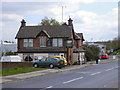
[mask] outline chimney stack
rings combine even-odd
[[[69,16],[68,25],[69,26],[73,26],[72,21],[73,21]]]
[[[21,23],[21,27],[22,27],[26,26],[26,23],[24,19],[22,19]]]

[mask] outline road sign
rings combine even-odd
[[[113,51],[113,49],[111,49],[111,54]]]

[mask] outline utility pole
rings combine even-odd
[[[62,24],[63,22],[63,5],[62,7]]]
[[[67,8],[65,7],[67,6],[62,6],[62,24],[63,22],[63,13],[64,11],[63,12],[64,7]]]

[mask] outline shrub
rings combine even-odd
[[[85,54],[88,62],[89,61],[95,60],[96,56],[98,56],[98,55],[100,52],[100,48],[96,46],[92,45],[87,45],[87,44],[83,46],[86,51],[86,54]]]

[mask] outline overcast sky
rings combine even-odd
[[[18,32],[20,25],[20,21],[23,19],[25,19],[27,25],[38,25],[45,16],[49,18],[53,18],[60,22],[62,21],[62,6],[64,6],[64,16],[63,20],[65,23],[69,19],[69,15],[73,20],[73,23],[75,32],[79,33],[83,33],[84,37],[86,41],[104,41],[111,40],[116,37],[118,36],[118,0],[103,0],[105,1],[99,0],[55,0],[38,0],[37,2],[30,0],[11,0],[11,2],[7,2],[10,0],[3,0],[1,4],[2,4],[2,8],[1,6],[2,12],[0,12],[0,15],[2,15],[2,19],[0,23],[0,32],[0,40],[16,41],[15,38],[17,32]]]

